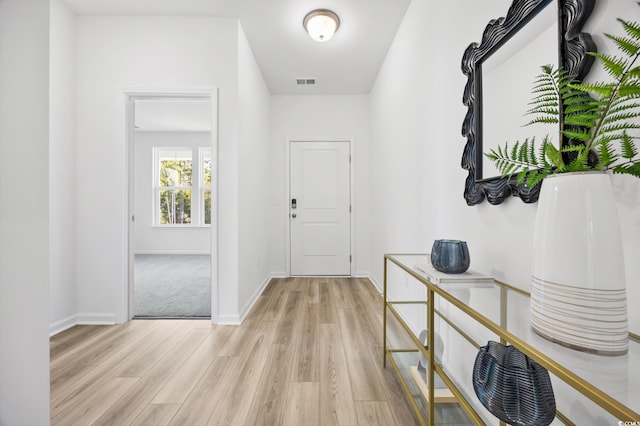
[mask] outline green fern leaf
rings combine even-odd
[[[613,172],[617,174],[628,174],[640,179],[640,163],[636,162],[631,164],[626,163],[621,165],[619,165],[613,168]]]
[[[568,145],[562,148],[561,152],[563,153],[578,152],[583,152],[585,149],[584,145],[578,144],[580,145]]]
[[[538,162],[536,157],[535,148],[535,139],[534,137],[529,145],[528,156],[528,161],[533,167],[537,167],[538,166]]]
[[[629,70],[627,73],[627,78],[631,80],[635,80],[640,79],[640,66],[639,66]]]
[[[622,157],[626,159],[632,159],[638,155],[638,150],[635,146],[631,137],[624,131],[621,141],[621,145]]]
[[[544,146],[546,147],[545,152],[545,156],[552,165],[558,168],[563,167],[562,157],[560,151],[552,144],[548,143]]]
[[[640,129],[640,124],[637,124],[629,122],[620,123],[608,126],[604,126],[599,130],[599,135],[608,134],[614,132],[624,131],[627,130]]]
[[[528,144],[528,140],[525,140],[521,146],[518,153],[518,161],[525,163],[527,162]]]
[[[640,23],[636,22],[629,22],[617,17],[617,21],[621,23],[626,33],[635,40],[636,40],[640,41]]]
[[[590,93],[599,97],[607,99],[611,97],[615,89],[615,85],[611,84],[603,83],[590,83],[592,84],[587,84],[573,85],[573,87],[579,90]]]
[[[547,160],[546,153],[546,146],[548,143],[545,139],[539,148],[539,153],[538,157],[540,160],[542,170],[543,169],[552,169],[553,165]]]
[[[525,126],[529,126],[533,124],[555,124],[559,123],[559,122],[558,118],[548,117],[542,117],[531,120],[523,125]]]
[[[574,139],[585,142],[589,141],[592,137],[590,130],[580,129],[573,130],[569,129],[565,129],[562,133],[566,136],[572,139]]]
[[[565,125],[572,126],[593,127],[599,116],[591,115],[582,115],[576,114],[574,115],[569,115],[565,117]]]
[[[594,52],[588,52],[588,54],[595,57],[599,59],[603,66],[606,71],[613,77],[617,80],[620,79],[624,72],[627,67],[627,61],[622,58],[618,58],[610,55]]]
[[[582,149],[578,150],[572,149],[567,151],[563,150],[563,152],[579,152],[575,159],[568,164],[565,169],[566,171],[570,172],[583,171],[591,169],[588,164],[588,151],[583,147],[579,147]]]
[[[615,153],[612,148],[610,143],[604,143],[599,145],[599,162],[596,168],[600,169],[600,170],[608,168],[612,164],[619,158],[619,155]]]
[[[518,147],[520,142],[518,141],[516,141],[516,142],[513,146],[511,150],[511,153],[510,158],[512,159],[516,159],[517,157]]]
[[[640,103],[624,103],[619,106],[617,104],[610,109],[609,112],[610,115],[615,115],[621,112],[628,110],[636,110],[640,108]],[[640,114],[640,112],[637,113]]]
[[[640,85],[636,84],[621,84],[618,90],[618,96],[623,97],[636,98],[640,98]]]
[[[629,56],[633,56],[639,52],[640,48],[640,44],[636,43],[634,40],[627,38],[620,37],[605,33],[604,35],[609,39],[613,41],[620,50],[625,53]]]
[[[612,133],[604,134],[600,133],[594,140],[592,145],[595,146],[613,141],[618,141],[623,139],[625,134],[621,133]]]

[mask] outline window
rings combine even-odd
[[[160,226],[211,225],[212,176],[210,148],[176,148],[154,147],[154,211],[154,224]],[[194,163],[194,152],[197,156]]]
[[[201,210],[205,225],[211,225],[211,211],[212,205],[211,201],[212,193],[212,178],[211,155],[211,148],[200,148],[199,152],[201,161],[201,171],[202,169],[201,178],[201,194],[202,206]]]

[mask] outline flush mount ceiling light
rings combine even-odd
[[[303,20],[303,24],[305,29],[313,40],[320,42],[325,42],[332,38],[334,34],[338,29],[340,25],[340,19],[333,11],[326,9],[317,9],[308,13]]]

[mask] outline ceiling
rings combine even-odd
[[[137,15],[141,16],[160,15],[238,17],[272,95],[320,95],[365,94],[369,92],[409,4],[411,0],[63,0],[77,15]],[[327,8],[337,13],[342,22],[334,38],[324,43],[314,42],[305,32],[302,23],[305,14],[316,8]],[[296,86],[296,78],[315,78],[317,82],[313,85]]]

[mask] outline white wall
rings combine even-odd
[[[49,161],[50,171],[50,218],[50,332],[55,333],[74,325],[76,310],[75,260],[76,222],[75,218],[76,204],[75,184],[76,180],[75,167],[75,105],[76,93],[75,89],[76,37],[75,15],[58,0],[51,0],[50,53],[50,156]]]
[[[371,210],[378,209],[377,205],[370,203],[370,173],[377,173],[376,166],[370,169],[369,97],[365,95],[360,96],[273,96],[270,144],[271,168],[271,204],[270,213],[271,235],[270,253],[271,271],[282,276],[286,273],[286,228],[289,224],[288,213],[288,196],[285,192],[288,175],[288,167],[285,156],[287,139],[351,139],[353,143],[352,150],[353,154],[352,163],[355,191],[352,197],[355,232],[355,241],[352,241],[353,260],[352,273],[359,276],[368,276],[371,265],[370,260]],[[381,263],[381,258],[375,258],[376,263]]]
[[[487,22],[506,13],[505,2],[496,0],[477,5],[461,0],[435,5],[423,0],[414,0],[387,56],[371,94],[372,156],[372,187],[377,189],[372,195],[373,212],[372,227],[374,237],[372,267],[376,281],[382,281],[382,253],[392,251],[429,251],[433,240],[439,238],[457,238],[467,240],[470,247],[472,267],[523,288],[528,288],[533,227],[536,204],[526,205],[515,197],[496,207],[485,203],[471,207],[467,206],[462,196],[467,172],[460,167],[461,154],[466,141],[459,132],[467,108],[460,102],[466,78],[460,70],[461,55],[470,42],[479,41]],[[632,239],[638,240],[638,203],[633,203],[637,198],[638,182],[617,178],[619,191],[626,190],[626,197],[620,197],[619,207],[627,230],[627,259],[637,258],[639,251],[633,247]],[[626,0],[622,2],[600,2],[593,14],[596,25],[601,22],[603,13],[609,16],[600,24],[589,29],[597,33],[616,30],[613,16],[633,16],[637,11],[636,1]],[[425,40],[444,40],[424,50]],[[426,26],[421,24],[428,16],[433,17],[434,25]],[[627,277],[631,285],[638,272]],[[601,47],[605,44],[596,37]]]
[[[614,175],[612,179],[614,185],[624,250],[626,273],[626,279],[629,320],[630,331],[640,335],[640,310],[635,309],[634,302],[640,299],[640,286],[638,285],[640,273],[640,264],[637,260],[640,256],[640,182],[634,177]],[[636,22],[640,22],[640,8],[636,0],[601,0],[596,3],[592,17],[584,28],[592,34],[600,52],[618,55],[620,54],[603,35],[604,32],[620,36],[625,35],[621,26],[615,19],[619,18]],[[609,81],[609,76],[600,65],[595,65],[586,80],[601,81]],[[636,137],[640,137],[640,131],[635,131]]]
[[[135,225],[134,229],[135,247],[135,253],[160,254],[207,254],[211,252],[211,227],[163,227],[153,226],[153,147],[188,147],[192,149],[194,154],[194,165],[197,164],[198,147],[211,147],[211,132],[168,132],[135,131]],[[198,208],[198,204],[192,204],[192,212]]]
[[[238,266],[239,270],[238,285],[238,300],[237,304],[241,318],[246,314],[270,276],[269,247],[269,208],[270,204],[269,169],[270,152],[269,147],[270,94],[242,28],[238,23],[238,83],[239,117],[238,170]]]
[[[371,232],[373,237],[371,255],[373,276],[378,284],[382,283],[382,257],[385,252],[429,252],[435,238],[452,238],[466,240],[470,246],[471,268],[525,289],[529,288],[534,220],[537,204],[527,205],[515,197],[498,206],[485,203],[469,208],[463,198],[464,184],[467,172],[460,167],[461,156],[466,141],[461,135],[461,125],[467,110],[461,101],[466,79],[460,69],[462,55],[469,43],[480,41],[484,28],[490,19],[505,15],[510,2],[495,0],[480,3],[464,0],[434,3],[426,0],[413,0],[380,71],[371,94],[371,159],[372,215]],[[637,333],[640,329],[638,313],[633,310],[633,301],[638,299],[637,277],[640,272],[640,265],[633,260],[640,258],[640,182],[634,178],[614,177],[619,210],[623,228],[627,274],[627,284],[630,306],[631,329]],[[634,0],[610,0],[598,2],[588,28],[591,33],[617,32],[616,17],[638,17],[638,6]],[[588,413],[581,404],[571,405],[570,416]],[[601,51],[606,46],[599,35],[596,39]],[[461,365],[460,372],[468,370],[466,365]],[[528,316],[528,311],[521,311],[522,316]]]
[[[77,275],[79,319],[85,322],[112,322],[125,319],[121,298],[126,274],[126,212],[125,91],[134,89],[156,89],[160,91],[174,91],[219,88],[219,255],[220,307],[237,312],[237,299],[228,293],[236,286],[238,269],[237,250],[237,151],[238,129],[237,70],[237,19],[188,17],[104,17],[80,16],[77,20],[78,44],[77,49],[77,110]]]
[[[436,5],[428,2],[417,0],[412,3],[383,65],[371,94],[372,152],[372,187],[377,189],[372,194],[373,213],[372,226],[373,243],[372,274],[378,283],[382,283],[382,256],[384,252],[429,252],[435,238],[454,238],[468,240],[473,266],[502,279],[509,278],[515,285],[527,285],[532,224],[535,207],[513,199],[497,208],[486,203],[468,208],[462,195],[467,172],[460,167],[461,154],[466,142],[461,135],[461,126],[466,109],[461,100],[466,78],[460,70],[462,54],[469,43],[479,40],[488,21],[506,13],[505,0],[496,0],[477,5],[462,1]],[[433,25],[426,26],[422,24],[428,15]],[[523,253],[519,256],[504,256],[513,253]]]
[[[0,0],[0,120],[0,236],[0,355],[0,424],[15,426],[37,426],[49,424],[49,254],[50,229],[49,216],[49,0]]]

